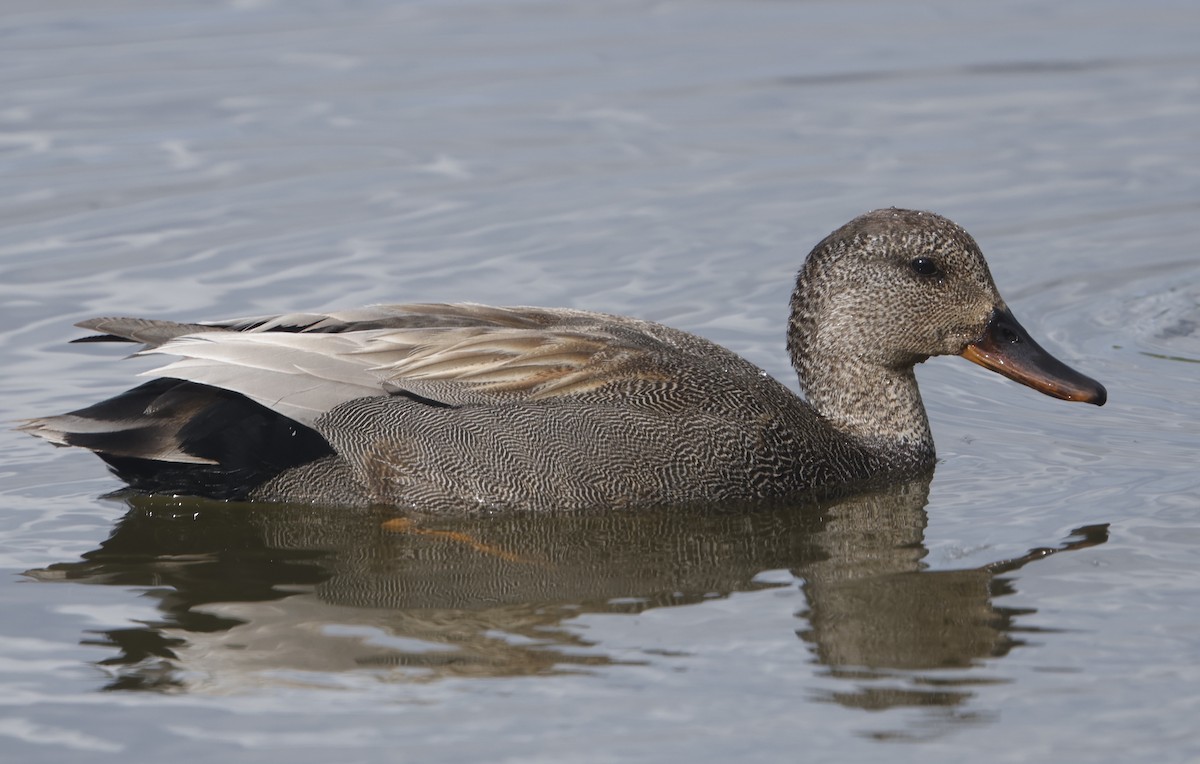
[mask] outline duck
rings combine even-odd
[[[141,386],[69,413],[26,420],[18,428],[55,444],[92,450],[133,492],[198,496],[225,500],[355,506],[380,505],[421,512],[563,511],[791,499],[855,490],[855,486],[912,478],[933,468],[937,452],[913,368],[933,356],[957,355],[1056,399],[1104,405],[1105,387],[1052,356],[1032,339],[1002,299],[978,244],[960,225],[929,211],[888,208],[865,213],[830,233],[812,249],[795,278],[785,344],[803,398],[740,355],[696,335],[647,320],[584,310],[440,303],[379,305],[337,312],[293,313],[200,323],[121,317],[94,318],[76,325],[96,333],[73,341],[141,343],[137,356],[170,356]]]

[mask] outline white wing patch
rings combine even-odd
[[[358,398],[385,394],[378,377],[370,373],[368,364],[356,360],[352,354],[362,339],[354,334],[323,334],[207,332],[179,337],[158,347],[141,351],[140,355],[158,354],[177,355],[184,358],[146,372],[142,376],[162,376],[187,380],[240,393],[273,410],[307,425],[337,405]]]

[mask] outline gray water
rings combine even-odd
[[[890,205],[935,209],[974,233],[1013,312],[1052,352],[1109,387],[1104,409],[1055,402],[957,359],[934,359],[918,370],[941,457],[934,477],[821,506],[572,517],[419,520],[406,528],[391,513],[216,505],[187,499],[106,500],[118,484],[94,457],[0,431],[0,761],[179,762],[1060,761],[1182,762],[1200,760],[1200,477],[1197,470],[1200,357],[1200,9],[1192,2],[518,2],[198,2],[7,0],[0,8],[0,347],[5,419],[60,412],[128,388],[148,365],[93,346],[68,346],[74,320],[113,313],[189,320],[400,301],[449,300],[569,306],[640,315],[714,338],[794,385],[781,339],[791,279],[809,247],[863,210]]]

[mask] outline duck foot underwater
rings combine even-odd
[[[913,367],[935,355],[959,355],[1052,397],[1103,405],[1106,389],[1045,352],[1018,323],[999,294],[979,247],[965,229],[934,213],[891,208],[866,213],[831,233],[812,250],[797,277],[787,329],[787,349],[806,397],[799,397],[750,362],[705,339],[651,321],[579,310],[452,304],[385,305],[331,313],[297,313],[205,323],[185,323],[135,318],[96,318],[77,325],[100,334],[75,341],[143,343],[138,355],[163,354],[179,358],[145,374],[155,379],[115,397],[66,414],[27,420],[20,428],[58,445],[89,448],[136,491],[241,500],[406,507],[428,512],[580,509],[753,500],[836,492],[858,484],[909,477],[932,468],[936,452]]]

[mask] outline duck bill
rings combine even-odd
[[[969,344],[960,355],[973,362],[1050,396],[1061,399],[1103,405],[1108,397],[1105,388],[1098,382],[1076,371],[1052,356],[1034,341],[1006,307],[999,307],[994,310],[981,338]]]

